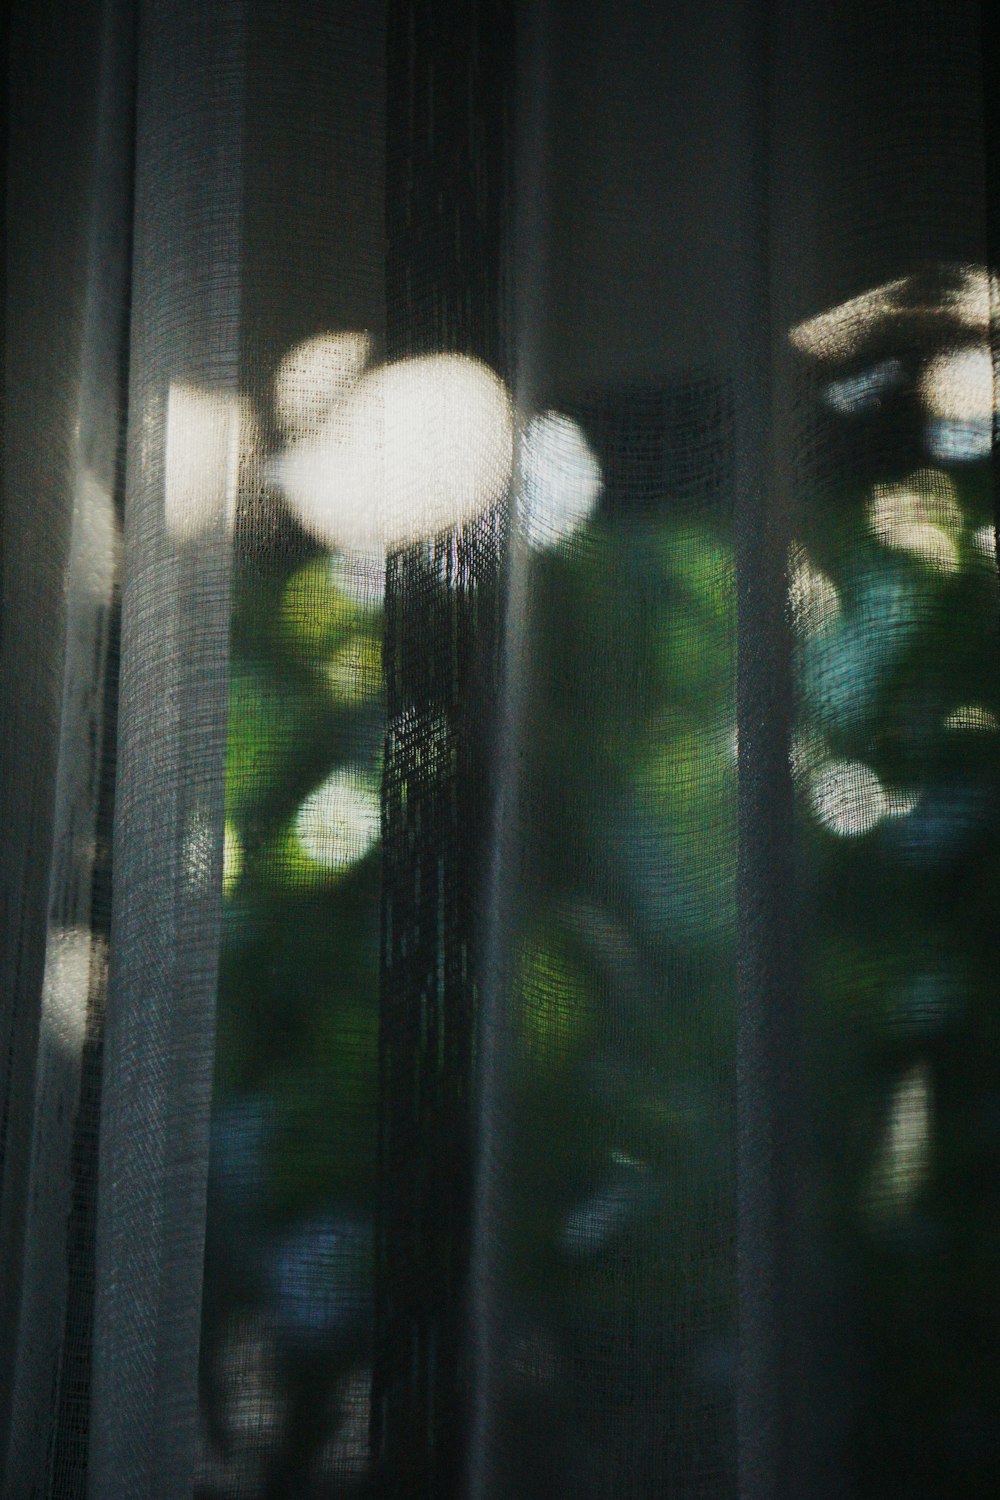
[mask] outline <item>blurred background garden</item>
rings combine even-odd
[[[511,1497],[611,1497],[627,1469],[631,1495],[713,1496],[721,1473],[735,1495],[737,806],[736,637],[730,391],[698,373],[668,389],[625,389],[566,406],[548,431],[600,471],[583,504],[551,499],[556,525],[522,525],[527,676],[522,709],[519,825],[524,851],[507,1014],[515,1052],[506,1082],[511,1129],[504,1275],[510,1290],[501,1409],[511,1435]],[[852,345],[818,322],[792,338],[817,444],[828,444],[827,487],[797,495],[787,588],[797,699],[790,756],[796,796],[795,911],[802,932],[803,1093],[810,1100],[807,1220],[825,1363],[817,1438],[853,1500],[992,1496],[1000,1464],[995,1365],[1000,1339],[1000,1016],[996,988],[1000,741],[991,363],[959,312],[921,343],[912,286],[849,316],[874,331]],[[376,556],[322,547],[288,514],[264,546],[244,549],[233,590],[224,904],[202,1369],[205,1445],[200,1495],[353,1496],[367,1494],[379,1033],[380,777],[386,728],[382,664],[384,570]],[[938,311],[983,288],[968,268],[935,281]]]

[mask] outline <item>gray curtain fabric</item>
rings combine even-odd
[[[231,516],[239,480],[242,161],[245,51],[243,6],[151,6],[138,16],[127,442],[111,967],[105,1037],[106,1052],[98,1180],[115,1185],[101,1200],[97,1226],[92,1440],[88,1480],[93,1494],[189,1494],[190,1454],[197,1435],[196,1379],[221,889]]]
[[[113,812],[120,585],[121,446],[131,240],[132,146],[132,20],[126,9],[86,5],[9,19],[6,209],[3,591],[3,778],[4,824],[2,1360],[6,1492],[42,1493],[60,1472],[80,1473],[88,1444],[101,1049],[109,952],[111,819]]]
[[[478,1500],[750,1500],[992,1496],[1000,1463],[994,1386],[1000,1339],[1000,1018],[996,990],[1000,742],[994,433],[996,98],[992,21],[979,5],[562,0],[218,1],[56,0],[7,8],[4,310],[0,1127],[0,1490],[10,1497]]]

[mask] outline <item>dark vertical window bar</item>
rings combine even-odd
[[[794,701],[792,641],[787,612],[787,563],[792,530],[790,386],[782,311],[781,256],[793,256],[795,244],[784,213],[781,130],[789,125],[780,8],[761,3],[748,11],[746,38],[744,249],[737,352],[735,545],[738,623],[737,662],[738,776],[737,1257],[739,1356],[736,1412],[740,1500],[779,1500],[791,1494],[814,1493],[805,1482],[807,1396],[803,1363],[802,1192],[803,1106],[800,977],[796,937],[795,829],[790,754]]]
[[[490,826],[489,730],[497,671],[503,525],[489,514],[461,531],[390,555],[387,569],[385,647],[388,722],[383,787],[384,874],[380,1046],[380,1175],[376,1259],[376,1348],[373,1382],[373,1448],[379,1495],[414,1499],[459,1494],[468,1429],[467,1328],[474,1157],[474,1081],[479,994],[482,846]],[[513,56],[511,8],[496,0],[450,4],[440,0],[389,0],[387,51],[387,357],[391,360],[447,352],[474,356],[507,376],[503,315],[509,92]]]

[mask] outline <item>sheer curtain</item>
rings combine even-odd
[[[4,1496],[546,1500],[987,1497],[1000,1471],[1000,1030],[995,955],[1000,839],[1000,651],[993,468],[997,210],[995,40],[979,5],[617,0],[300,0],[53,0],[8,7],[2,661],[4,857],[0,1093],[0,1482]]]

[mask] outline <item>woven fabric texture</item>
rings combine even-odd
[[[6,105],[0,807],[0,1494],[24,1500],[992,1500],[1000,1467],[1000,1022],[995,953],[1000,874],[1000,621],[994,464],[1000,253],[1000,85],[991,13],[971,0],[829,0],[370,0],[16,0],[3,11]]]

